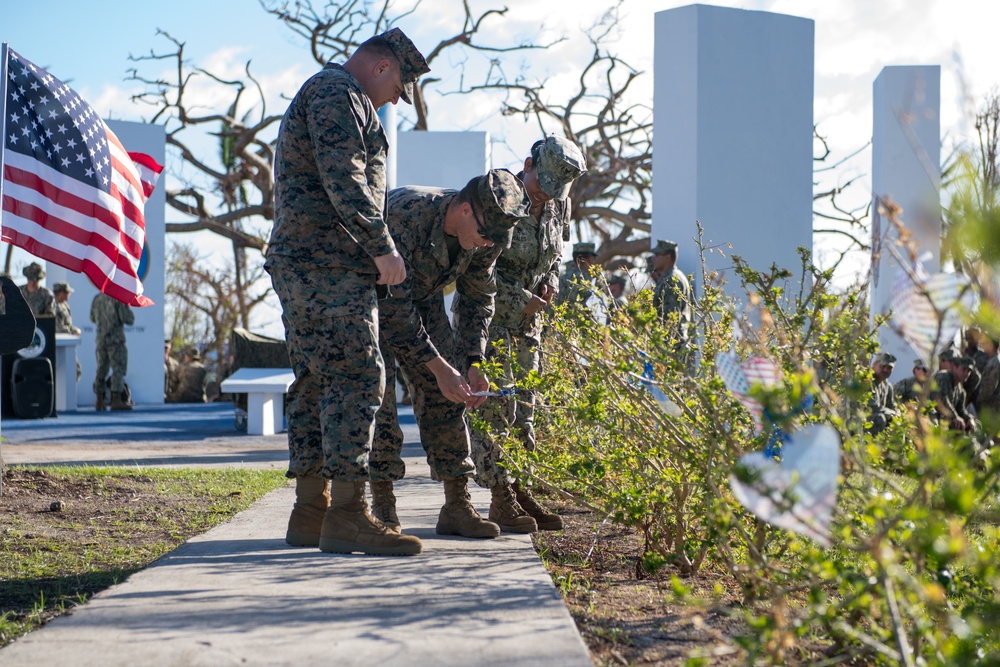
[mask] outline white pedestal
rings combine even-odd
[[[55,376],[56,412],[71,412],[77,410],[77,401],[76,352],[82,338],[77,335],[56,333],[56,361]]]
[[[284,412],[284,396],[294,379],[294,373],[289,369],[257,368],[241,368],[221,383],[220,388],[223,393],[248,393],[247,435],[274,435],[278,426],[283,424]]]

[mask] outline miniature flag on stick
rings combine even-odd
[[[96,112],[71,88],[4,45],[2,55],[4,93],[2,121],[3,141],[2,162],[0,239],[69,270],[86,274],[100,291],[131,306],[146,306],[154,303],[145,296],[137,271],[145,239],[144,205],[163,167],[145,154],[128,153]]]

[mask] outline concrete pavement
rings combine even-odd
[[[441,485],[430,480],[411,412],[403,412],[407,478],[396,487],[403,530],[424,540],[424,553],[414,557],[380,558],[321,554],[318,550],[288,547],[282,540],[294,493],[290,486],[271,493],[228,523],[195,538],[121,584],[98,595],[86,605],[0,650],[0,665],[23,665],[54,661],[83,666],[152,665],[359,665],[533,665],[587,667],[593,664],[576,628],[527,536],[503,536],[495,541],[439,537],[433,531],[443,496]],[[3,457],[8,464],[82,461],[126,465],[244,465],[284,468],[286,452],[284,436],[250,437],[232,431],[232,409],[227,406],[182,406],[186,414],[156,406],[108,419],[109,414],[79,413],[37,422],[3,421]],[[472,485],[474,503],[484,513],[489,501],[489,493]]]

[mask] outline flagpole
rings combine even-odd
[[[2,210],[4,155],[4,148],[6,137],[6,106],[8,77],[7,72],[9,53],[9,43],[5,41],[0,46],[0,238],[2,238]],[[2,496],[3,489],[2,482],[3,475],[2,464],[0,462],[0,496]],[[2,387],[0,387],[0,396],[3,392]],[[0,454],[0,461],[2,461],[2,454]]]

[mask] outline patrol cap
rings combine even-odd
[[[896,357],[889,353],[883,352],[876,355],[875,361],[883,365],[888,366],[894,366],[896,361]]]
[[[915,369],[919,369],[927,371],[928,369],[925,363],[922,359],[918,358],[914,360],[913,367]]]
[[[952,362],[958,367],[971,369],[974,365],[974,361],[972,357],[966,355],[962,355],[956,357]]]
[[[68,283],[63,282],[59,282],[54,284],[52,289],[54,293],[65,292],[70,295],[74,291]]]
[[[33,262],[23,268],[22,271],[23,276],[32,280],[43,280],[46,274],[41,265],[36,262]]]
[[[530,200],[521,182],[513,173],[506,169],[493,169],[480,178],[475,192],[482,207],[483,223],[487,237],[497,245],[506,248],[510,247],[514,226],[521,220],[529,216]]]
[[[652,250],[652,255],[660,255],[665,254],[671,251],[676,251],[678,245],[676,242],[668,240],[658,240]]]
[[[614,274],[608,278],[608,285],[619,284],[626,287],[627,281],[626,277],[620,274]]]
[[[572,253],[573,257],[589,255],[593,257],[597,255],[595,243],[591,242],[578,242],[573,245]]]
[[[582,152],[576,144],[564,138],[555,136],[548,136],[537,150],[537,161],[534,165],[539,186],[548,196],[558,200],[563,200],[568,196],[572,182],[587,171],[586,159]]]
[[[401,96],[407,103],[412,104],[414,83],[420,75],[430,72],[430,69],[424,57],[409,38],[398,28],[394,28],[379,35],[388,45],[396,56],[399,62],[403,89]]]
[[[196,346],[191,346],[185,350],[185,354],[192,357],[192,359],[196,360],[200,360],[200,352]]]

